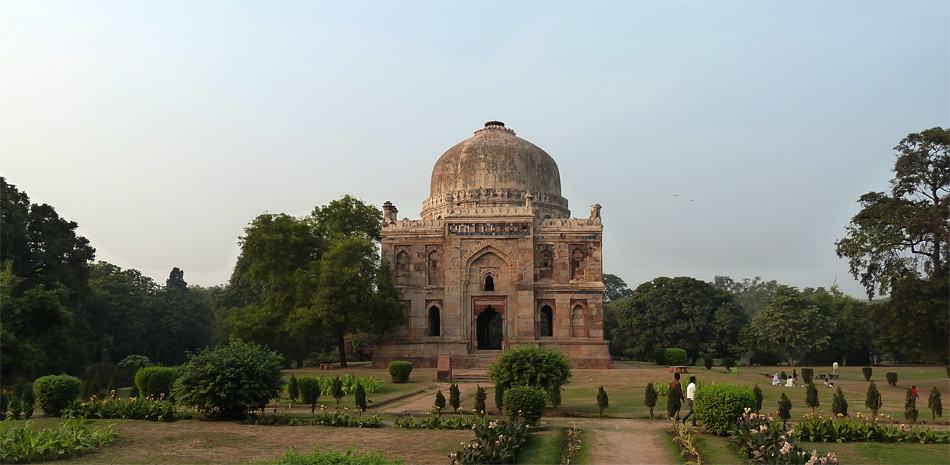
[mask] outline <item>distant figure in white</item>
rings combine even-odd
[[[837,379],[839,375],[839,365],[837,361],[836,360],[833,364],[833,376]]]

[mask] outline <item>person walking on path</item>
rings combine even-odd
[[[675,420],[678,419],[678,413],[680,409],[682,401],[684,397],[681,385],[679,381],[680,377],[680,373],[674,373],[674,380],[670,383],[668,391],[668,403],[667,407],[670,418]]]
[[[696,420],[696,416],[694,414],[694,399],[696,388],[695,381],[696,377],[692,375],[689,379],[690,382],[687,387],[686,392],[686,399],[688,403],[690,410],[688,414],[684,417],[682,421],[685,426],[686,420],[692,416],[692,426],[695,427],[697,426]]]
[[[833,375],[835,379],[837,379],[839,375],[839,365],[837,361],[836,360],[833,364]]]
[[[915,385],[911,387],[912,391],[912,395],[915,399],[919,399],[919,397],[916,386]]]

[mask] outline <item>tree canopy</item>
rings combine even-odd
[[[776,290],[767,307],[753,319],[749,329],[752,333],[751,338],[756,346],[778,351],[787,354],[791,365],[794,366],[795,358],[800,354],[824,348],[828,343],[834,323],[834,319],[795,287],[781,285]]]
[[[247,290],[260,289],[259,299],[249,298],[245,306],[232,309],[227,317],[232,336],[265,342],[320,335],[330,333],[338,345],[341,365],[346,366],[344,335],[348,332],[363,331],[374,333],[384,332],[400,322],[404,316],[398,301],[398,292],[391,278],[388,265],[382,263],[377,249],[382,213],[376,208],[348,195],[323,207],[316,207],[309,216],[297,218],[284,214],[262,214],[250,223],[241,239],[242,252],[238,265],[248,270],[242,275]]]
[[[889,300],[873,310],[874,321],[881,331],[878,347],[912,360],[946,363],[950,358],[950,321],[947,310],[950,305],[950,288],[947,271],[950,266],[950,130],[937,127],[908,135],[894,149],[897,155],[889,192],[870,192],[859,197],[861,209],[846,228],[846,237],[836,242],[836,251],[839,257],[848,258],[851,272],[864,286],[869,297],[889,294]]]
[[[674,347],[686,350],[691,358],[697,357],[700,351],[713,351],[723,354],[731,353],[738,340],[739,330],[748,322],[742,311],[734,302],[730,293],[699,280],[687,277],[668,278],[661,277],[642,284],[635,289],[631,297],[611,303],[617,319],[617,326],[614,332],[615,343],[636,353],[645,353],[659,347]]]

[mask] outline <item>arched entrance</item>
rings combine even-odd
[[[487,306],[476,318],[476,338],[478,350],[500,350],[502,346],[504,324],[502,315],[491,306]]]

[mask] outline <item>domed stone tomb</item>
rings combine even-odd
[[[602,228],[599,204],[591,207],[589,218],[571,218],[567,199],[561,198],[561,181],[557,164],[551,156],[498,121],[491,121],[472,136],[444,152],[433,168],[429,198],[423,202],[421,220],[397,220],[398,209],[388,201],[384,206],[384,219],[381,231],[383,256],[389,260],[406,311],[407,323],[381,337],[374,350],[373,365],[380,368],[395,360],[410,360],[418,366],[435,367],[439,356],[451,356],[454,368],[483,367],[502,350],[524,344],[556,347],[567,354],[576,368],[611,368],[611,364],[603,334]]]

